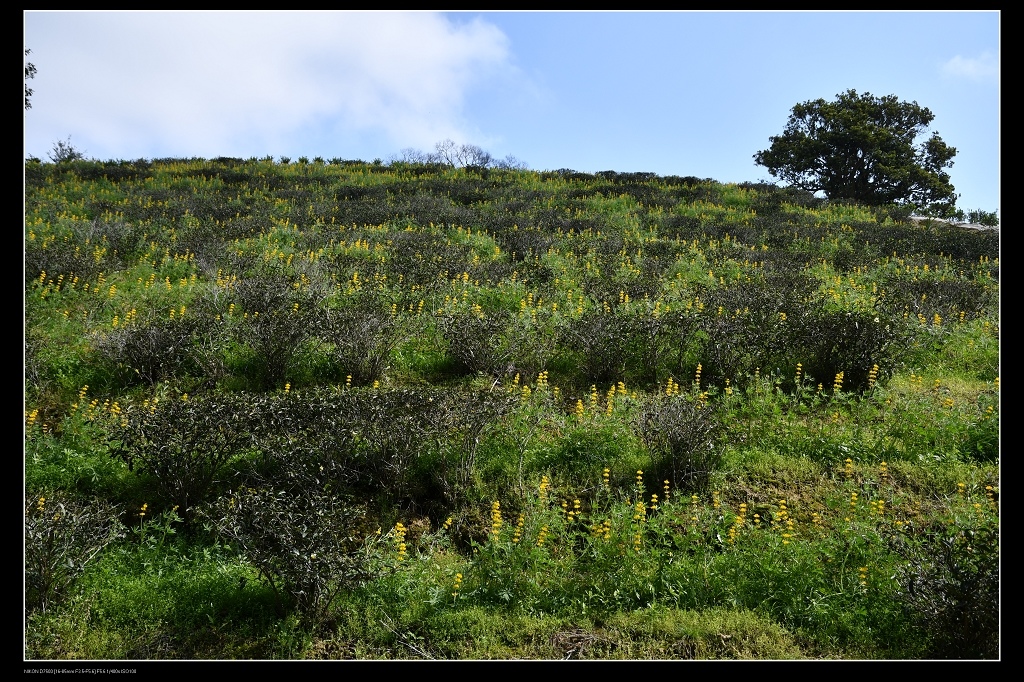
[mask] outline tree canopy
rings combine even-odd
[[[918,145],[914,142],[926,132],[935,115],[915,102],[902,102],[895,96],[875,97],[868,93],[860,95],[852,88],[831,102],[819,99],[795,105],[782,135],[770,137],[771,147],[754,154],[755,163],[766,167],[772,175],[797,188],[823,193],[831,200],[850,201],[868,205],[911,203],[918,207],[955,206],[956,195],[948,174],[942,169],[950,167],[957,150],[947,145],[936,132]]]

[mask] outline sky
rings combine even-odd
[[[831,100],[847,90],[917,102],[935,115],[927,134],[936,132],[958,152],[949,171],[961,209],[1000,209],[1000,15],[999,11],[856,12],[362,12],[28,11],[24,11],[24,44],[37,71],[24,125],[24,153],[44,159],[57,141],[68,140],[88,157],[102,160],[177,157],[314,157],[389,161],[408,148],[430,152],[440,140],[477,145],[499,159],[511,155],[536,170],[645,172],[715,179],[720,182],[775,181],[752,157],[783,131],[794,104],[819,99]]]

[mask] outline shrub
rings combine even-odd
[[[437,282],[437,274],[446,270],[452,273],[458,273],[466,270],[469,266],[468,261],[469,247],[464,244],[458,244],[444,239],[441,235],[424,230],[425,231],[404,231],[396,233],[390,241],[390,247],[385,265],[389,278],[407,285],[416,285],[422,288],[432,288]]]
[[[998,211],[991,212],[980,209],[971,210],[966,213],[966,222],[974,224],[978,224],[990,227],[999,227],[1000,223],[998,216]]]
[[[824,382],[831,380],[840,372],[844,373],[843,389],[849,391],[865,390],[868,386],[871,368],[876,364],[891,368],[896,367],[910,347],[911,332],[902,320],[879,311],[873,313],[861,311],[833,311],[821,307],[801,315],[797,343],[802,351],[796,357],[807,358],[803,362],[806,374]]]
[[[477,467],[477,452],[482,439],[500,425],[501,421],[513,410],[517,400],[514,395],[503,392],[480,392],[452,394],[443,408],[450,414],[452,424],[448,443],[440,450],[438,458],[431,469],[434,485],[440,492],[442,502],[449,506],[466,501],[474,486]]]
[[[351,464],[361,485],[404,505],[429,504],[445,494],[436,488],[444,477],[445,461],[438,461],[451,437],[458,432],[460,416],[454,406],[458,402],[445,392],[428,389],[402,389],[393,391],[369,392],[357,395],[353,408],[359,415],[354,429],[357,434],[356,451]]]
[[[161,318],[139,323],[132,323],[106,332],[95,337],[94,348],[102,359],[120,373],[122,382],[128,385],[139,382],[151,385],[176,375],[189,367],[192,354],[192,339],[197,330],[197,322],[194,317],[180,317],[173,319]]]
[[[190,521],[192,507],[207,500],[224,474],[227,463],[253,445],[252,405],[243,395],[213,395],[172,397],[164,400],[154,400],[125,410],[120,422],[114,425],[108,437],[112,456],[124,460],[132,471],[137,466],[140,472],[150,475],[155,483],[158,495],[170,506],[177,506],[185,521]]]
[[[654,475],[654,480],[669,480],[674,488],[692,492],[702,492],[707,490],[713,473],[722,463],[723,452],[717,441],[719,426],[710,406],[684,395],[656,397],[647,401],[640,410],[634,425],[638,435],[651,452],[653,466],[648,473]]]
[[[906,311],[913,315],[921,314],[929,320],[937,313],[943,318],[953,320],[958,313],[963,312],[973,317],[992,306],[997,297],[997,293],[975,281],[959,279],[928,279],[904,275],[890,278],[884,284],[884,296],[882,300],[885,309],[895,314],[900,314]]]
[[[270,270],[261,270],[234,284],[234,293],[240,309],[234,317],[239,318],[234,329],[237,340],[251,351],[254,364],[250,368],[253,377],[262,388],[280,387],[292,369],[299,354],[305,343],[316,335],[322,319],[322,314],[319,308],[322,296],[307,288],[296,287],[283,273]]]
[[[674,327],[695,327],[693,354],[702,362],[704,382],[721,386],[726,379],[732,380],[761,368],[767,371],[781,369],[803,356],[800,341],[803,324],[804,299],[813,290],[812,279],[803,272],[782,269],[790,265],[773,264],[764,273],[741,284],[698,289],[697,296],[703,304],[699,311],[673,311],[666,317]],[[676,363],[678,375],[685,375],[693,370]],[[673,347],[681,351],[685,346],[674,343]]]
[[[25,241],[25,269],[26,285],[39,278],[45,271],[47,280],[57,281],[62,274],[65,280],[70,281],[76,276],[84,281],[94,277],[104,268],[93,256],[92,250],[82,248],[82,244],[66,234],[64,237],[50,241],[35,239]]]
[[[38,610],[43,611],[63,597],[88,564],[109,544],[124,535],[124,529],[112,504],[96,500],[89,502],[57,492],[25,495],[25,600],[27,613]]]
[[[70,136],[65,140],[59,140],[55,142],[52,149],[48,152],[48,156],[54,163],[58,164],[81,160],[85,159],[85,152],[76,148],[70,141]]]
[[[405,337],[405,330],[399,318],[393,315],[384,302],[374,295],[359,295],[350,303],[342,307],[325,311],[323,324],[320,332],[321,338],[329,343],[327,351],[334,365],[343,376],[351,376],[351,385],[356,386],[369,385],[383,376],[391,353]]]
[[[579,318],[569,319],[563,323],[558,336],[557,355],[563,366],[572,367],[576,386],[583,387],[624,381],[629,385],[652,386],[664,378],[663,371],[674,372],[687,361],[691,340],[695,327],[684,311],[674,311],[656,316],[642,310],[634,311],[621,306],[604,311],[596,308],[587,311]]]
[[[930,635],[929,658],[995,659],[999,657],[999,530],[997,520],[991,517],[990,522],[971,527],[945,526],[928,529],[920,538],[897,538],[896,550],[910,561],[899,577],[903,590],[900,597],[922,629]]]
[[[446,313],[439,321],[442,334],[448,345],[448,352],[454,361],[467,372],[480,372],[501,377],[507,375],[512,369],[512,349],[502,342],[502,335],[510,323],[509,315],[503,311],[489,315],[461,310]]]
[[[267,394],[251,396],[249,402],[252,434],[255,446],[263,455],[251,461],[252,466],[247,473],[246,485],[259,488],[284,489],[301,496],[308,489],[329,486],[336,490],[350,488],[360,480],[356,451],[359,434],[366,416],[361,394],[314,389],[299,392],[291,391],[286,394]]]
[[[321,390],[292,392],[285,396],[265,396],[254,399],[253,433],[264,456],[252,474],[253,486],[285,488],[300,496],[306,489],[329,487],[333,491],[349,490],[383,497],[388,503],[427,508],[435,512],[465,499],[474,483],[477,451],[482,438],[513,408],[517,398],[505,392],[463,392],[420,389],[406,389],[393,391],[355,390],[342,392]]]
[[[315,488],[297,494],[293,491],[266,489],[241,489],[221,498],[208,512],[215,515],[219,534],[234,543],[242,555],[253,564],[274,592],[279,613],[283,616],[286,608],[294,607],[306,626],[314,628],[325,623],[331,615],[332,602],[340,591],[354,587],[373,575],[371,550],[359,533],[363,511],[346,499]]]

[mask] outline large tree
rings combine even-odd
[[[830,200],[849,201],[870,205],[910,203],[918,207],[954,207],[957,195],[944,168],[951,167],[956,149],[945,144],[936,132],[919,144],[914,143],[924,134],[934,117],[931,111],[913,102],[901,102],[894,96],[874,97],[868,93],[860,95],[853,89],[837,95],[836,101],[814,100],[795,105],[782,135],[770,137],[771,147],[754,155],[755,162],[790,185],[814,192],[822,191]]]

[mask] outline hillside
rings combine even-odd
[[[25,224],[25,407],[26,657],[59,659],[416,658],[996,658],[999,650],[999,232],[916,221],[904,209],[837,205],[770,185],[635,173],[459,168],[423,163],[305,162],[220,158],[26,164]]]

